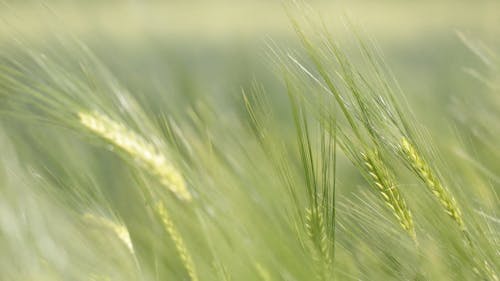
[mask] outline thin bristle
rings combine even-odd
[[[261,263],[255,262],[254,266],[259,276],[262,281],[271,281],[273,280],[269,272]]]
[[[112,221],[104,217],[98,216],[88,213],[84,215],[84,219],[108,230],[114,233],[124,244],[129,250],[134,255],[134,249],[128,230],[125,225],[120,224]]]

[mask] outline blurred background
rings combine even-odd
[[[245,177],[234,182],[242,185],[249,194],[256,188],[269,192],[274,180],[256,176],[268,166],[255,164],[262,158],[252,138],[235,123],[248,119],[241,98],[242,89],[249,89],[254,81],[262,82],[274,104],[272,109],[284,129],[293,126],[290,118],[279,119],[290,107],[279,76],[269,56],[270,46],[300,51],[299,43],[280,1],[207,0],[161,1],[146,0],[110,1],[88,0],[0,0],[0,51],[3,57],[16,58],[20,44],[11,44],[16,40],[40,48],[63,62],[78,63],[78,54],[71,54],[71,48],[64,48],[65,39],[73,37],[87,45],[118,80],[151,115],[168,114],[188,123],[205,108],[216,112],[200,122],[211,129],[207,140],[216,142],[230,160],[240,160],[234,166],[248,172],[250,179],[257,179],[260,185],[256,187]],[[473,69],[481,73],[488,69],[460,38],[459,33],[491,49],[492,54],[500,54],[500,0],[433,0],[413,1],[379,0],[308,1],[312,10],[318,11],[335,38],[347,50],[358,48],[346,23],[350,20],[368,38],[376,41],[420,122],[427,128],[439,147],[450,147],[458,142],[454,125],[458,115],[472,119],[484,111],[484,103],[479,102],[473,109],[467,101],[492,90],[467,71]],[[45,171],[44,178],[53,179],[58,193],[75,191],[74,186],[88,186],[80,177],[89,173],[130,228],[135,245],[147,244],[155,239],[140,237],[148,226],[141,199],[131,179],[130,170],[109,151],[93,148],[73,134],[49,124],[23,122],[2,117],[6,120],[0,129],[0,153],[5,157],[1,172],[30,170],[28,183],[39,174],[31,171]],[[86,225],[62,224],[61,212],[50,196],[46,204],[39,203],[44,189],[33,188],[21,181],[9,180],[10,192],[0,195],[0,223],[16,230],[9,236],[18,243],[0,241],[0,251],[9,258],[12,253],[25,253],[21,250],[33,239],[29,230],[22,241],[16,227],[34,228],[24,219],[31,216],[47,218],[34,233],[40,236],[42,227],[53,239],[40,242],[48,251],[59,249],[52,259],[60,262],[60,268],[66,268],[73,256],[89,256],[89,269],[95,268],[93,253],[82,252],[77,243],[70,249],[62,242],[73,245],[75,233],[86,233]],[[221,213],[234,215],[233,223],[246,223],[239,215],[244,213],[267,227],[261,220],[271,212],[265,208],[279,208],[279,204],[268,204],[252,192],[255,207],[244,195],[233,204],[244,211],[232,214],[221,203]],[[495,156],[498,125],[484,122],[485,131],[493,135],[489,149],[479,140],[471,140],[473,152],[480,154],[483,165],[494,171],[485,178],[495,178],[498,160]],[[352,167],[340,167],[341,196],[350,196],[363,189],[364,182]],[[26,268],[22,262],[17,269],[0,261],[0,276],[15,276]],[[219,199],[218,194],[226,194],[214,188],[211,192],[202,180],[202,194]],[[481,191],[481,184],[466,185],[468,194]],[[344,251],[350,254],[352,249],[369,237],[362,236]],[[232,182],[224,176],[219,180],[226,184],[224,191],[233,190]],[[156,243],[149,247],[141,246],[145,257],[157,247]],[[484,196],[493,207],[499,204],[486,191]],[[233,249],[227,249],[227,261],[233,261]],[[16,170],[13,159],[17,157],[22,168]],[[458,263],[448,271],[457,271],[463,266]],[[96,253],[108,248],[95,244]],[[464,122],[473,130],[478,122]],[[0,185],[9,178],[0,173]],[[273,218],[269,218],[269,226],[278,227]],[[37,255],[25,249],[28,259]],[[276,192],[271,198],[281,198],[282,194]],[[263,215],[253,213],[261,206]],[[59,230],[74,227],[65,234]],[[286,142],[295,143],[295,138],[287,138]],[[434,218],[433,209],[428,212],[430,218]],[[439,251],[433,244],[429,244],[433,251]],[[276,241],[263,239],[274,246]],[[262,234],[263,238],[278,236]],[[27,205],[31,213],[24,214]],[[353,256],[353,265],[359,257]],[[424,204],[420,209],[430,209]],[[78,280],[69,276],[66,280]],[[351,243],[349,233],[346,240]]]
[[[255,79],[265,84],[270,89],[275,89],[277,81],[272,72],[272,64],[267,60],[268,44],[272,42],[281,48],[295,48],[297,41],[280,1],[229,1],[223,0],[201,1],[155,1],[151,0],[107,1],[90,1],[62,0],[46,1],[10,0],[1,2],[0,17],[4,23],[0,29],[0,44],[8,43],[11,34],[20,34],[35,43],[49,43],[50,38],[64,34],[76,37],[90,47],[118,79],[132,92],[144,96],[160,94],[168,99],[176,98],[175,110],[182,109],[181,102],[191,95],[214,97],[216,102],[227,102]],[[347,1],[307,1],[315,11],[319,11],[337,39],[346,44],[352,36],[344,25],[346,17],[378,42],[390,67],[415,106],[426,106],[429,112],[442,112],[454,96],[477,92],[480,84],[464,72],[466,67],[481,68],[479,62],[458,38],[457,31],[491,46],[500,46],[500,2],[495,0],[469,1],[408,1],[386,0],[377,1],[353,0]],[[436,117],[422,113],[423,118],[436,124]]]

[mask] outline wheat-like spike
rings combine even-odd
[[[362,153],[365,167],[369,175],[373,182],[373,186],[379,191],[385,203],[392,211],[403,229],[407,231],[412,238],[416,241],[416,235],[411,212],[407,207],[407,205],[404,199],[401,195],[396,185],[394,175],[389,170],[380,157],[377,150],[366,153]]]
[[[322,258],[325,262],[329,264],[331,260],[330,259],[330,255],[328,249],[329,249],[327,233],[325,226],[323,215],[321,212],[317,212],[317,216],[313,216],[313,213],[310,208],[306,208],[306,230],[309,237],[316,245],[317,248],[320,253]]]
[[[457,224],[463,232],[467,241],[472,248],[475,248],[468,233],[465,226],[461,212],[454,198],[442,183],[425,160],[420,155],[416,148],[411,144],[409,140],[404,137],[401,140],[401,150],[414,171],[439,201],[447,213]],[[484,275],[488,276],[490,280],[498,281],[499,279],[486,260],[482,261],[484,263],[478,262]]]
[[[181,235],[178,231],[170,217],[167,210],[162,202],[156,203],[155,209],[157,213],[161,219],[165,229],[169,234],[174,243],[175,246],[178,253],[189,276],[191,281],[199,281],[196,271],[194,263]]]
[[[436,175],[427,163],[420,155],[417,150],[404,136],[401,141],[401,149],[407,160],[413,169],[426,185],[429,189],[437,198],[441,204],[445,209],[446,213],[457,223],[463,231],[465,228],[461,212],[455,200]]]
[[[83,216],[87,221],[91,222],[112,232],[122,241],[132,254],[134,254],[134,248],[127,228],[123,225],[110,220],[104,217],[98,216],[88,213]]]
[[[78,114],[81,124],[97,135],[105,139],[114,145],[120,148],[143,165],[147,171],[159,179],[160,182],[168,188],[179,198],[191,202],[192,198],[187,188],[184,180],[181,174],[174,166],[170,164],[166,157],[153,145],[140,136],[123,125],[114,121],[105,115],[95,112],[91,113],[79,112]]]
[[[329,242],[325,225],[323,215],[322,213],[317,211],[313,213],[313,212],[310,208],[306,208],[306,213],[305,220],[306,232],[314,245],[315,253],[314,259],[319,263],[318,279],[323,280],[327,279],[328,274],[329,274],[332,262],[330,255],[329,248]]]

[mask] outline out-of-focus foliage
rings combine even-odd
[[[0,3],[0,229],[0,280],[13,280],[367,280],[497,280],[500,260],[499,148],[500,120],[498,41],[498,1],[364,1],[312,1],[312,10],[320,10],[330,34],[325,36],[321,23],[309,29],[297,24],[305,38],[296,35],[282,5],[265,1],[57,1],[42,2],[28,1],[4,1]],[[344,11],[364,28],[363,32],[341,25]],[[316,14],[305,8],[294,15],[299,18]],[[368,54],[356,39],[359,33],[368,50]],[[332,85],[339,88],[339,99],[334,99]],[[371,44],[372,37],[377,38],[379,50]],[[385,67],[377,53],[384,51]]]

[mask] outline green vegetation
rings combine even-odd
[[[498,167],[500,163],[500,128],[499,71],[500,63],[494,51],[460,33],[454,43],[474,67],[461,74],[471,80],[454,95],[441,95],[434,99],[451,102],[422,106],[422,100],[404,93],[381,55],[380,48],[356,27],[348,26],[340,38],[312,13],[285,6],[298,42],[268,41],[268,49],[256,56],[242,51],[213,58],[191,58],[189,50],[176,62],[177,49],[165,47],[167,67],[148,60],[148,51],[161,55],[163,40],[153,49],[141,44],[142,54],[97,44],[92,48],[62,31],[53,37],[47,32],[44,44],[21,30],[6,36],[0,52],[0,280],[9,280],[323,280],[499,280],[500,216]],[[455,89],[454,78],[443,74],[435,87]],[[211,60],[228,62],[225,71],[214,69]],[[255,56],[265,57],[265,67],[255,64]],[[412,82],[421,87],[417,74]]]

